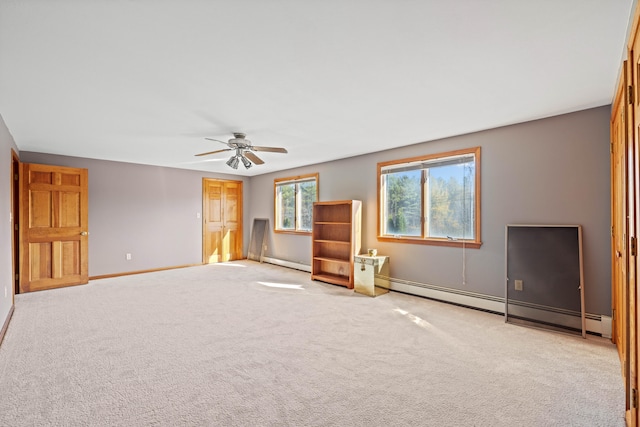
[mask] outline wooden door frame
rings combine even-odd
[[[11,154],[12,158],[10,180],[11,178],[11,184],[10,188],[11,200],[12,236],[12,269],[13,291],[12,304],[14,303],[15,295],[19,293],[19,282],[18,278],[20,273],[20,239],[19,235],[20,219],[20,170],[21,170],[19,157],[15,150],[11,149]]]
[[[638,289],[637,285],[638,263],[638,255],[633,251],[627,251],[628,256],[627,267],[627,287],[626,291],[628,296],[626,317],[627,327],[625,355],[627,359],[625,368],[627,376],[625,387],[626,395],[627,419],[630,425],[638,425],[638,416],[637,412],[638,398],[637,394],[638,388],[638,374],[640,370],[638,348],[638,340],[640,332],[640,313],[638,309]],[[638,211],[640,207],[638,197],[638,187],[640,183],[638,179],[638,141],[629,142],[633,147],[630,151],[633,157],[629,160],[633,165],[632,174],[629,178],[629,186],[634,185],[627,193],[633,193],[633,197],[629,201],[634,207],[629,213],[629,218],[627,223],[629,236],[627,243],[628,247],[635,246],[637,241],[636,235],[639,227],[638,220]]]
[[[206,245],[206,235],[207,229],[205,221],[206,221],[206,211],[207,209],[205,205],[207,200],[206,193],[206,182],[233,183],[237,184],[240,190],[240,197],[239,222],[241,225],[240,233],[242,243],[240,253],[242,259],[244,252],[244,218],[243,214],[244,196],[244,182],[241,180],[234,180],[214,178],[206,177],[202,177],[202,207],[201,222],[202,238],[201,242],[202,256],[202,264],[210,264],[207,260]]]
[[[636,253],[637,232],[640,228],[639,216],[640,204],[640,182],[639,178],[640,170],[638,152],[640,135],[637,130],[640,123],[640,91],[638,69],[640,62],[640,51],[634,50],[640,38],[638,6],[635,9],[633,23],[627,46],[627,65],[626,69],[627,81],[626,93],[628,97],[626,103],[628,108],[627,119],[627,141],[628,145],[627,154],[627,180],[628,226],[627,248],[628,262],[628,304],[627,347],[624,351],[628,358],[627,368],[628,388],[626,392],[626,419],[627,425],[638,426],[637,406],[638,374],[639,369],[638,344],[638,339],[640,332],[640,311],[637,306],[638,298],[637,278],[639,258]]]

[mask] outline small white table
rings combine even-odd
[[[354,259],[354,290],[359,293],[374,297],[388,292],[390,287],[389,278],[389,256],[383,256],[356,255]]]

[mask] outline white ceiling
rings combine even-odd
[[[0,113],[21,150],[238,174],[251,176],[610,104],[621,63],[633,0],[82,0],[0,0]],[[267,163],[245,170],[241,164],[236,172],[225,165],[229,152],[201,158],[193,154],[226,148],[203,137],[229,140],[233,131],[245,132],[254,145],[287,147],[289,154],[258,153]]]

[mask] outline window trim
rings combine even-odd
[[[392,242],[452,247],[460,247],[476,249],[480,248],[482,244],[481,237],[481,177],[480,173],[481,157],[481,146],[457,150],[447,152],[431,154],[377,163],[377,240],[380,242]],[[404,164],[424,162],[432,162],[437,159],[447,157],[470,155],[474,155],[475,171],[475,181],[474,196],[475,208],[474,239],[456,240],[449,240],[445,238],[400,236],[396,237],[382,234],[382,216],[383,212],[382,203],[382,170],[391,166]],[[424,199],[421,205],[421,216],[423,224],[422,229],[424,233],[425,204]],[[421,192],[424,193],[424,184]]]
[[[285,230],[277,228],[277,210],[278,206],[277,201],[277,191],[278,185],[303,182],[308,181],[315,181],[316,185],[316,202],[319,201],[319,173],[314,173],[310,174],[306,174],[291,177],[279,178],[274,179],[274,186],[273,203],[274,201],[273,220],[274,225],[273,228],[274,233],[304,235],[312,235],[312,230],[307,231],[303,230]],[[296,200],[296,210],[295,214],[297,218],[297,210],[298,200]]]

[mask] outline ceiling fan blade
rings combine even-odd
[[[279,153],[285,153],[289,152],[284,148],[278,147],[271,147],[255,146],[251,146],[251,149],[254,151],[272,152]]]
[[[243,153],[245,157],[252,161],[254,164],[259,165],[264,163],[265,162],[256,155],[250,151],[249,152],[248,150]]]
[[[206,140],[208,140],[222,143],[226,145],[228,145],[228,143],[226,142],[211,138],[205,137]]]
[[[194,155],[196,156],[203,156],[218,153],[227,151],[231,151],[230,147],[229,149],[224,149],[208,152],[201,153],[199,154]]]

